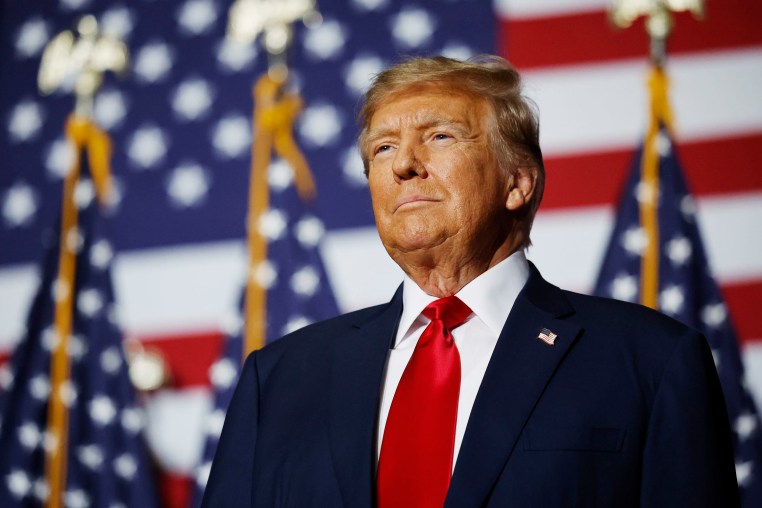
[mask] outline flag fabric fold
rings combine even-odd
[[[745,385],[744,370],[731,318],[718,285],[712,275],[697,223],[696,206],[685,181],[673,141],[667,128],[662,124],[653,140],[658,159],[658,181],[655,189],[642,182],[641,165],[645,148],[641,148],[636,156],[617,211],[615,224],[595,287],[594,294],[634,302],[643,302],[642,259],[647,254],[649,238],[642,220],[642,204],[648,200],[656,203],[656,265],[656,309],[698,330],[706,337],[711,348],[722,386],[733,432],[737,476],[743,507],[762,507],[762,437],[759,417],[753,401]]]

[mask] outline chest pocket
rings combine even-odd
[[[523,446],[524,451],[547,451],[554,450],[608,452],[618,452],[622,450],[626,433],[623,429],[611,428],[583,427],[579,426],[571,427],[535,426],[524,429]]]

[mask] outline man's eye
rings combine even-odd
[[[392,148],[391,147],[390,145],[381,145],[376,149],[376,153],[382,153],[387,151]]]
[[[451,138],[451,136],[447,134],[442,133],[438,133],[434,135],[434,139],[437,140],[445,140]]]

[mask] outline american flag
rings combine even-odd
[[[115,288],[124,332],[165,354],[175,384],[146,398],[149,424],[148,437],[171,492],[186,492],[202,462],[207,416],[214,404],[207,373],[224,348],[227,317],[236,313],[246,262],[244,239],[252,105],[251,86],[267,65],[261,49],[232,47],[223,37],[230,0],[185,0],[167,1],[45,0],[36,2],[4,2],[0,8],[0,154],[0,350],[9,354],[18,342],[35,285],[34,263],[42,229],[56,215],[61,173],[68,156],[60,131],[72,101],[65,95],[42,98],[33,89],[42,45],[85,12],[95,13],[105,30],[123,36],[132,54],[132,73],[123,80],[108,76],[95,105],[95,116],[114,138],[113,170],[121,200],[113,215]],[[607,0],[349,0],[334,2],[317,1],[325,22],[313,30],[298,25],[289,57],[294,87],[307,103],[295,135],[315,174],[318,195],[313,214],[322,221],[324,233],[318,248],[341,312],[389,300],[402,277],[377,240],[362,166],[354,146],[356,102],[372,74],[406,54],[441,53],[458,57],[494,51],[511,59],[525,75],[528,93],[539,105],[549,185],[536,223],[530,255],[546,277],[561,287],[590,292],[613,224],[613,205],[645,123],[646,36],[639,26],[617,33],[606,20]],[[676,128],[710,258],[745,348],[750,383],[762,394],[762,323],[758,313],[762,284],[762,236],[753,233],[762,221],[762,174],[753,162],[762,159],[762,58],[761,5],[750,0],[708,0],[708,19],[700,23],[680,15],[669,48],[675,87]],[[289,180],[287,171],[273,170],[274,182]],[[733,167],[717,180],[717,168]]]
[[[26,331],[10,362],[3,366],[0,407],[0,505],[7,508],[41,506],[53,495],[62,495],[63,506],[84,508],[115,506],[149,508],[158,505],[154,471],[142,433],[145,426],[145,414],[136,399],[122,345],[122,335],[117,326],[110,270],[114,251],[94,193],[92,180],[85,178],[80,181],[76,195],[81,208],[76,236],[50,231],[45,234],[46,245],[43,275],[29,315]],[[67,243],[73,240],[79,244],[73,293],[73,329],[66,346],[71,364],[68,378],[59,387],[51,378],[52,351],[61,340],[53,324],[55,299],[60,297],[58,264],[59,243],[62,236]],[[50,432],[49,403],[53,389],[59,389],[68,411],[68,430],[64,445]],[[46,452],[51,446],[65,449],[66,480],[61,492],[53,492],[46,473]]]
[[[700,331],[707,339],[711,348],[722,386],[734,435],[737,480],[741,491],[742,506],[751,508],[762,505],[762,435],[759,416],[745,384],[744,369],[731,319],[719,288],[712,276],[699,231],[695,202],[687,187],[678,158],[677,151],[666,130],[662,129],[658,134],[657,143],[659,153],[658,222],[658,310]],[[619,207],[614,227],[594,292],[599,295],[626,301],[639,302],[641,297],[641,261],[647,241],[640,215],[640,203],[644,198],[645,188],[641,179],[642,149],[635,158]]]

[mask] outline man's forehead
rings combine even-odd
[[[420,126],[447,124],[463,124],[470,123],[478,118],[478,114],[482,112],[483,99],[453,87],[438,85],[431,85],[405,89],[389,95],[382,104],[373,114],[369,123],[370,130],[382,129],[403,123],[411,123]]]

